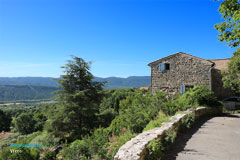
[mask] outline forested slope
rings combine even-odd
[[[55,87],[41,86],[21,85],[0,85],[0,101],[7,101],[24,100],[43,99],[48,99],[52,97],[53,96],[52,92],[57,90],[59,88]]]

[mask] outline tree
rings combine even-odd
[[[3,111],[0,109],[0,132],[3,131],[9,131],[10,129],[11,119],[10,115],[8,115]]]
[[[240,44],[240,0],[223,0],[219,8],[219,11],[225,21],[221,23],[216,24],[215,27],[219,32],[219,39],[222,43],[223,41],[227,42],[230,47],[238,47]],[[240,48],[238,48],[231,59],[231,62],[229,62],[227,70],[223,71],[222,72],[223,78],[222,78],[224,85],[225,88],[230,88],[237,93],[240,93]]]
[[[231,60],[228,64],[228,69],[223,71],[222,71],[224,87],[229,88],[230,88],[237,93],[240,93],[240,49],[238,49],[234,54]]]
[[[90,63],[85,62],[82,58],[77,57],[73,56],[73,60],[69,60],[67,64],[63,67],[65,75],[61,75],[61,79],[57,81],[63,89],[56,92],[59,102],[58,113],[50,120],[50,124],[48,130],[53,132],[55,136],[70,139],[70,141],[79,138],[83,135],[87,133],[96,126],[96,119],[97,121],[96,113],[98,113],[98,107],[100,102],[102,98],[103,88],[101,87],[105,84],[102,82],[97,82],[93,81],[93,76],[90,72]]]
[[[35,128],[36,121],[34,120],[33,115],[34,114],[28,113],[24,113],[20,114],[16,119],[15,118],[13,122],[16,129],[19,133],[24,134],[29,134],[33,132],[34,132]]]
[[[240,45],[240,4],[240,0],[223,0],[218,10],[224,19],[226,21],[216,24],[215,27],[218,30],[219,34],[218,36],[220,41],[223,42],[223,41],[227,42],[230,47],[236,47]],[[216,1],[218,0],[214,0]]]

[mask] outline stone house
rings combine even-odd
[[[220,59],[208,60],[193,56],[182,52],[176,53],[155,61],[148,64],[151,68],[151,92],[154,94],[156,90],[160,90],[164,92],[169,96],[175,95],[179,93],[183,94],[187,89],[195,87],[193,86],[204,84],[209,85],[211,89],[219,99],[222,99],[229,96],[233,95],[230,89],[223,88],[222,78],[221,74],[221,70],[225,69],[227,68],[227,64],[231,59]]]

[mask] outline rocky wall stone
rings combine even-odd
[[[151,67],[151,85],[152,93],[154,94],[156,90],[160,90],[171,96],[180,93],[180,87],[183,85],[193,85],[191,86],[203,84],[210,85],[211,79],[209,70],[211,67],[213,63],[210,62],[187,54],[181,53],[179,53],[166,57],[159,61],[150,65]],[[161,63],[166,63],[170,64],[170,69],[165,71],[160,71],[159,68],[159,64]]]

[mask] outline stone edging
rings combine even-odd
[[[197,119],[201,117],[201,116],[218,114],[222,112],[220,108],[212,108],[200,107],[198,108],[193,110],[189,110],[182,114],[178,114],[170,118],[170,122],[164,122],[160,128],[155,128],[144,132],[131,139],[131,140],[127,142],[119,149],[117,153],[114,157],[114,160],[143,160],[146,155],[147,155],[147,151],[146,147],[150,142],[151,141],[155,139],[160,138],[169,130],[172,129],[176,131],[177,132],[181,122],[181,120],[188,116],[190,114],[194,113],[195,115],[195,119]]]

